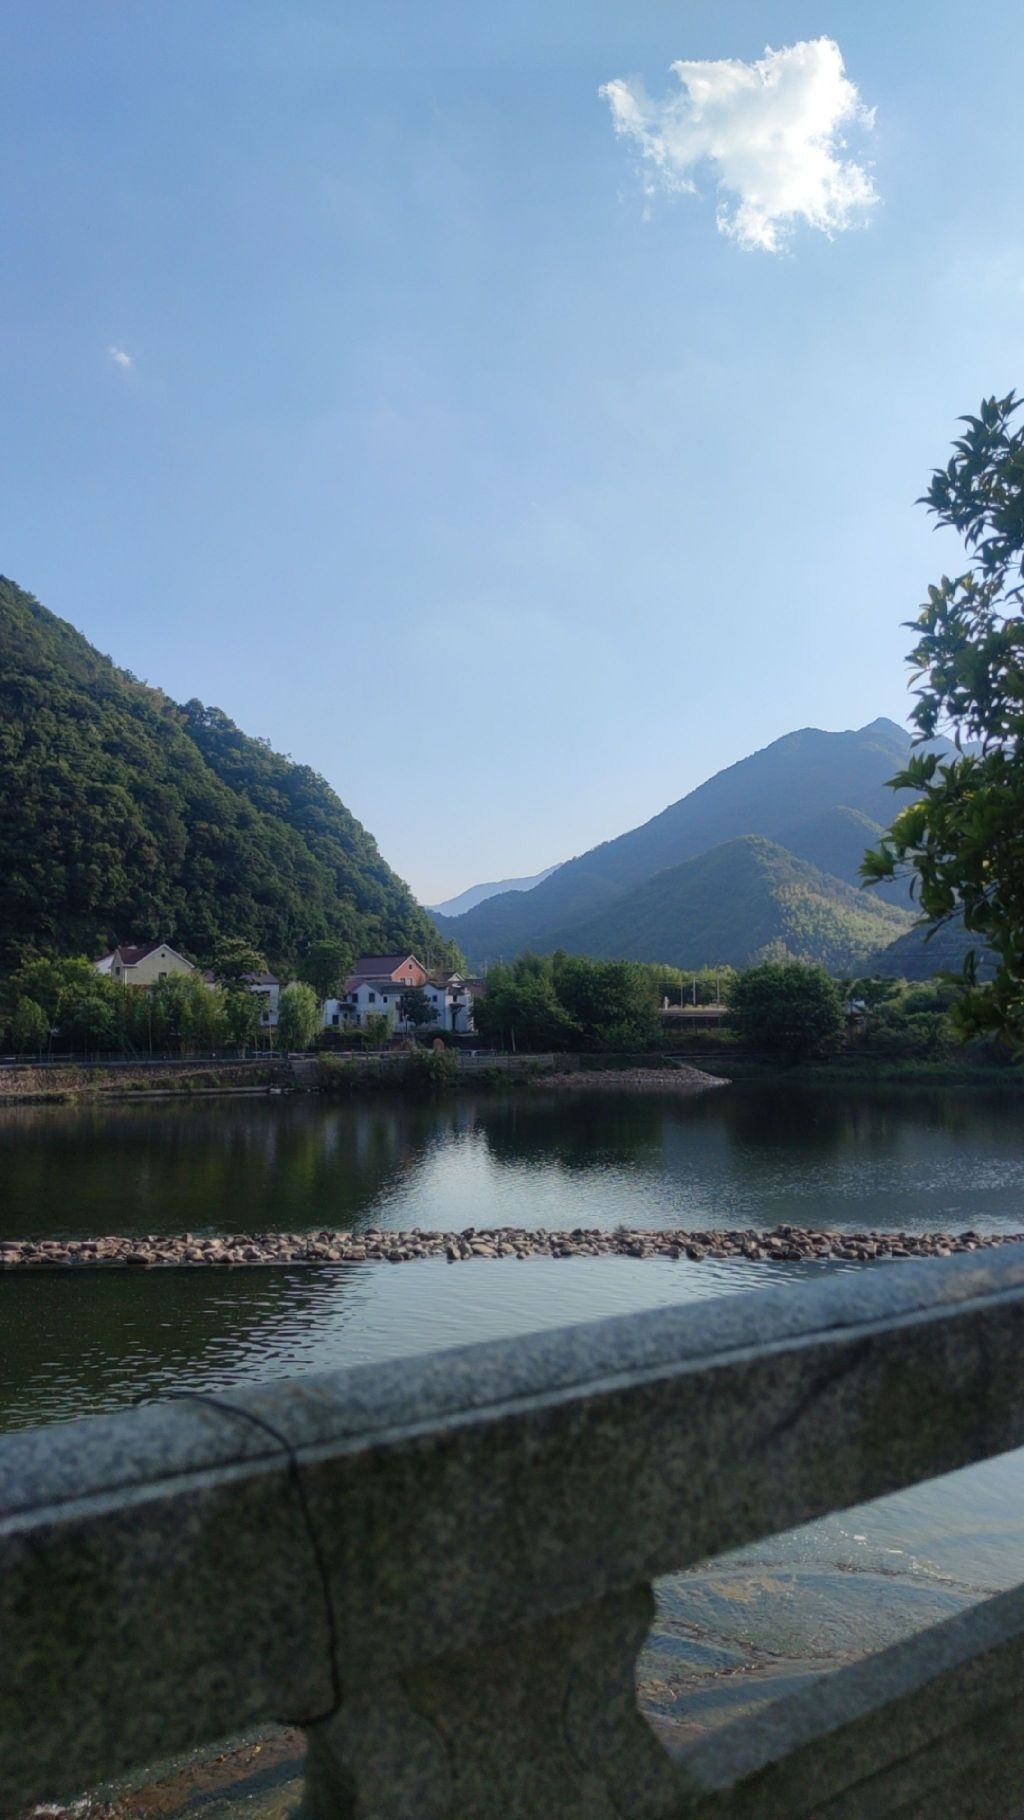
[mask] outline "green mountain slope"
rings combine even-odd
[[[883,827],[862,812],[843,805],[838,805],[815,817],[782,831],[778,837],[779,843],[796,856],[814,864],[819,870],[861,888],[860,868],[866,849],[877,846],[884,833]],[[893,903],[904,909],[911,908],[909,881],[895,878],[881,886],[871,886],[869,899]]]
[[[557,933],[551,945],[597,957],[653,961],[688,968],[719,964],[749,965],[769,943],[781,942],[793,956],[820,963],[836,972],[859,970],[866,957],[910,926],[910,915],[824,873],[760,836],[748,836],[726,843],[653,877],[590,920]]]
[[[967,933],[959,919],[939,927],[929,937],[924,927],[914,926],[872,955],[861,970],[863,974],[917,981],[928,980],[941,973],[961,974],[967,952],[973,950],[978,958],[977,967],[979,978],[992,978],[997,958],[986,950],[980,938]]]
[[[785,845],[788,831],[803,828],[801,856],[827,872],[839,837],[832,816],[840,804],[848,815],[864,817],[873,827],[890,822],[898,803],[887,782],[905,763],[911,741],[907,731],[882,718],[858,730],[835,733],[812,729],[792,733],[719,773],[647,823],[568,862],[528,894],[497,895],[459,918],[434,917],[438,927],[458,943],[474,965],[530,947],[550,948],[553,937],[590,918],[645,879],[734,838],[756,833]],[[826,820],[815,845],[814,824],[822,816]]]
[[[183,708],[118,669],[71,627],[9,581],[0,577],[0,965],[8,965],[26,950],[98,953],[108,941],[162,937],[206,960],[223,937],[245,936],[277,962],[293,958],[321,934],[343,933],[359,947],[388,951],[411,948],[441,959],[446,947],[408,890],[382,859],[373,840],[320,777],[243,734],[219,711],[192,701]]]

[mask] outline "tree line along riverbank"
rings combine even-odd
[[[832,1260],[863,1262],[946,1256],[1022,1242],[1024,1233],[998,1234],[860,1230],[848,1232],[781,1225],[765,1232],[754,1229],[528,1229],[508,1227],[451,1231],[367,1229],[361,1232],[327,1229],[311,1232],[256,1233],[217,1237],[193,1235],[108,1236],[68,1240],[0,1240],[0,1272],[81,1269],[237,1268],[269,1266],[311,1266],[446,1259],[450,1263],[476,1260],[620,1256],[644,1259],[732,1259],[763,1263],[825,1262]]]

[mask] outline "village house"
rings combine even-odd
[[[190,975],[197,972],[196,967],[166,943],[153,942],[146,944],[122,944],[94,962],[95,969],[126,986],[149,988],[165,977]],[[264,1030],[277,1027],[280,984],[274,973],[265,971],[242,976],[250,990],[261,997],[260,1025]],[[204,984],[213,987],[216,983],[216,973],[207,969],[200,974]]]
[[[280,992],[280,982],[274,974],[268,971],[243,976],[251,991],[261,998],[260,1025],[262,1029],[276,1029],[278,1022],[278,1011]]]
[[[370,1015],[385,1016],[394,1031],[407,1028],[400,1012],[403,992],[412,987],[421,987],[435,1014],[435,1023],[438,1028],[461,1033],[473,1033],[472,1009],[474,996],[482,987],[481,982],[464,980],[458,975],[430,975],[414,955],[362,956],[346,981],[342,995],[325,1000],[323,1016],[325,1028],[361,1027]]]
[[[117,982],[126,986],[150,987],[160,979],[174,975],[181,976],[194,973],[194,965],[165,943],[152,942],[145,944],[121,944],[95,963],[97,970],[108,975]]]
[[[277,976],[268,971],[243,974],[240,978],[250,991],[261,997],[260,1022],[261,1029],[276,1029],[278,1022],[278,1009],[281,986]],[[203,974],[204,983],[212,987],[218,983],[216,973],[208,968]]]

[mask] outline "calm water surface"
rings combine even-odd
[[[4,1236],[253,1231],[323,1227],[608,1226],[815,1225],[1024,1230],[1024,1096],[985,1089],[803,1088],[755,1083],[692,1099],[534,1096],[422,1104],[236,1100],[0,1111],[0,1231]],[[333,1269],[22,1277],[0,1282],[0,1428],[91,1414],[178,1386],[210,1389],[400,1355],[662,1304],[748,1291],[799,1277],[800,1267],[613,1258],[337,1267]],[[1016,1454],[794,1533],[663,1585],[651,1676],[699,1691],[703,1646],[709,1675],[767,1657],[799,1677],[811,1665],[844,1660],[1024,1577],[1023,1458]]]

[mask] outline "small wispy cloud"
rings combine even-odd
[[[113,363],[123,370],[133,370],[135,365],[134,357],[125,350],[115,345],[109,345],[107,351],[109,357]]]
[[[875,117],[846,73],[837,42],[825,37],[776,50],[768,48],[758,60],[677,61],[670,66],[682,89],[662,101],[650,99],[638,78],[616,78],[598,91],[609,103],[616,132],[634,143],[642,157],[646,192],[697,193],[695,174],[703,165],[713,170],[719,193],[717,227],[746,249],[779,250],[800,221],[830,236],[856,225],[879,199],[867,168],[848,155],[843,127],[870,128]]]

